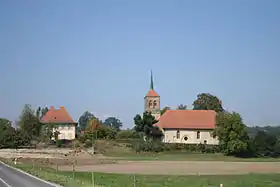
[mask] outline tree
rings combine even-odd
[[[275,157],[279,156],[278,147],[279,149],[278,145],[280,145],[278,141],[277,137],[272,134],[267,133],[264,131],[258,131],[256,136],[255,136],[253,140],[255,151],[256,156],[261,157]]]
[[[39,120],[34,111],[29,104],[26,104],[24,107],[22,112],[19,118],[19,121],[18,121],[21,131],[29,136],[29,138],[33,140],[33,139],[37,139],[40,135],[42,125]]]
[[[103,124],[118,131],[120,131],[120,129],[122,126],[122,122],[118,119],[114,117],[109,117],[106,119],[105,120]]]
[[[217,97],[208,93],[200,93],[202,94],[198,94],[197,99],[193,102],[194,108],[193,106],[193,110],[215,110],[217,112],[223,112],[224,110],[222,106],[222,101]]]
[[[177,110],[187,110],[187,105],[180,104],[177,108]]]
[[[36,115],[39,120],[41,120],[43,117],[48,111],[48,107],[41,108],[40,106],[39,106],[36,111]]]
[[[90,120],[86,129],[86,130],[85,134],[87,139],[91,139],[92,141],[98,139],[115,139],[117,131],[116,130],[109,127],[100,123],[101,122],[97,119],[92,119],[94,120]]]
[[[224,153],[226,155],[243,156],[242,154],[247,151],[248,147],[248,142],[249,138],[245,127],[246,127],[243,123],[241,116],[238,113],[234,112],[233,113],[227,112],[221,112],[217,114],[216,121],[216,128],[213,133],[213,136],[218,136],[220,143],[221,149]]]
[[[160,111],[161,113],[162,116],[167,110],[170,110],[170,107],[167,106],[165,107]]]
[[[0,148],[8,148],[12,147],[14,143],[13,138],[15,135],[15,130],[12,126],[10,121],[9,120],[4,118],[0,118]]]
[[[88,124],[90,121],[90,120],[97,119],[93,114],[88,111],[84,112],[82,116],[81,115],[78,121],[79,121],[79,126],[80,130],[85,130],[87,128]]]
[[[144,140],[148,140],[148,141],[153,139],[156,133],[158,138],[158,134],[157,133],[159,132],[158,128],[153,125],[158,122],[151,114],[151,113],[146,111],[146,112],[143,113],[143,117],[142,118],[139,114],[134,117],[134,121],[135,125],[134,127],[135,131],[139,133],[144,139]]]

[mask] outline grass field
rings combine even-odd
[[[188,152],[187,150],[183,151],[170,151],[158,153],[144,152],[136,153],[136,151],[126,146],[136,142],[140,140],[118,140],[114,141],[106,140],[98,140],[97,147],[102,154],[107,157],[118,160],[130,160],[147,161],[152,160],[152,161],[156,160],[177,161],[228,161],[235,162],[233,161],[242,162],[280,162],[280,158],[238,158],[230,156],[225,156],[220,153],[198,153]]]
[[[114,174],[94,173],[95,187],[134,187],[134,182],[136,187],[175,187],[219,187],[220,183],[224,184],[224,187],[280,187],[280,174],[263,174],[233,175],[229,175],[221,176],[217,175],[213,176],[174,176],[152,175],[134,175]],[[83,186],[84,187],[93,186],[91,182],[92,180],[92,173],[86,172],[75,172],[73,180],[73,172],[64,172],[58,171],[57,173],[54,169],[48,168],[44,168],[34,167],[34,168],[30,165],[22,164],[18,164],[17,168],[21,169],[39,177],[65,186],[66,187],[79,187]]]

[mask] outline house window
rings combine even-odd
[[[180,137],[180,131],[178,129],[176,133],[176,138],[179,139]]]
[[[204,140],[204,144],[207,144],[207,140]]]
[[[197,131],[197,139],[200,139],[200,131]]]
[[[189,138],[185,136],[184,139],[184,141],[187,141],[188,139]]]

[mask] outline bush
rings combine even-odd
[[[56,140],[56,146],[60,148],[61,146],[62,148],[62,140]]]
[[[73,148],[78,148],[82,147],[82,145],[80,141],[78,140],[74,140],[72,143]]]
[[[216,153],[220,152],[220,149],[218,145],[197,144],[190,144],[166,143],[158,142],[160,141],[148,142],[141,141],[133,144],[127,145],[127,147],[131,147],[133,149],[137,152],[142,152],[140,151],[147,152],[164,152],[162,151],[169,152],[179,151],[182,152],[187,152],[194,153],[192,152],[201,153]]]
[[[139,133],[138,135],[135,131],[131,130],[122,130],[118,132],[116,136],[116,139],[140,139]]]
[[[92,145],[92,140],[88,139],[87,138],[84,144],[84,147],[92,147],[93,143]]]
[[[133,149],[137,152],[157,152],[155,153],[159,152],[163,152],[165,150],[164,148],[164,144],[160,142],[157,141],[153,142],[146,142],[142,141],[137,143],[136,143],[132,145],[132,149]]]
[[[85,143],[87,139],[85,135],[78,135],[77,138],[79,142],[84,143]]]

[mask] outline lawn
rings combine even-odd
[[[104,156],[119,160],[136,160],[141,161],[139,160],[147,161],[152,160],[181,161],[228,161],[235,162],[233,161],[240,162],[280,162],[280,158],[240,158],[229,156],[224,156],[223,154],[219,153],[195,153],[177,152],[173,152],[151,153],[136,153],[132,151],[126,151],[128,150],[122,151],[123,150],[115,151],[112,150],[105,153],[104,152]]]
[[[219,187],[220,183],[224,183],[224,187],[280,187],[280,174],[259,174],[241,175],[209,176],[173,176],[151,175],[135,175],[113,174],[95,173],[94,175],[95,187],[134,187],[134,180],[135,182],[135,187],[203,187]],[[92,186],[91,182],[92,180],[92,174],[90,173],[76,172],[73,179],[73,172],[56,172],[54,169],[46,168],[33,167],[29,165],[23,164],[18,164],[17,167],[32,174],[42,178],[65,186],[66,187],[74,187],[81,186],[85,187]]]

